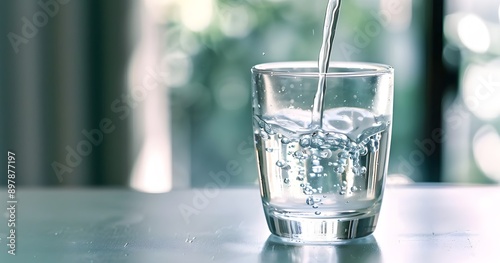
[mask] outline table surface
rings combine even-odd
[[[0,219],[0,262],[335,262],[500,262],[500,186],[455,186],[432,184],[416,184],[408,186],[387,186],[378,226],[374,234],[365,238],[333,245],[287,245],[276,242],[272,239],[266,225],[257,188],[233,189],[199,189],[176,191],[163,194],[148,194],[122,189],[22,189],[17,192],[16,217],[16,256],[7,254],[8,212],[2,212]],[[7,205],[7,193],[3,188],[0,200]]]

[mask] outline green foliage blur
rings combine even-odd
[[[209,174],[226,170],[227,163],[233,159],[239,164],[243,172],[231,180],[230,185],[244,185],[256,183],[257,169],[253,149],[251,118],[250,68],[256,64],[274,61],[317,60],[322,36],[323,20],[328,0],[238,0],[170,0],[157,10],[162,20],[161,26],[165,33],[163,47],[168,67],[176,80],[170,89],[173,130],[173,157],[174,171],[183,166],[188,166],[192,186],[202,186],[211,180]],[[422,100],[421,83],[421,44],[410,41],[417,37],[421,29],[418,16],[414,15],[410,24],[402,30],[390,32],[376,14],[380,11],[379,1],[343,1],[338,22],[337,33],[333,49],[332,60],[377,62],[393,65],[396,70],[396,94],[393,141],[400,142],[392,145],[391,169],[397,172],[398,156],[406,156],[411,149],[411,141],[419,136],[421,120],[418,108]],[[417,2],[409,11],[418,13],[419,6]],[[418,181],[418,166],[414,175]],[[409,55],[403,59],[399,53]],[[394,39],[394,44],[407,46],[391,46]],[[366,30],[372,34],[367,37]]]

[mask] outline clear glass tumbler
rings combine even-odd
[[[319,75],[316,62],[280,62],[256,65],[252,69],[253,109],[253,124],[261,194],[264,211],[270,231],[285,241],[300,242],[329,242],[371,235],[376,226],[382,200],[389,156],[393,107],[393,68],[387,65],[368,63],[331,63],[327,74]],[[321,77],[327,81],[320,121],[313,121],[314,100]]]

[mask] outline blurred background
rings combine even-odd
[[[222,187],[254,185],[258,180],[252,139],[250,92],[250,67],[255,64],[274,61],[299,60],[317,60],[327,0],[38,0],[2,1],[0,9],[0,128],[0,149],[17,153],[17,184],[36,186],[128,186],[144,192],[162,192],[180,188],[203,187],[213,181]],[[393,136],[389,173],[404,175],[419,182],[500,183],[500,57],[500,1],[478,0],[425,1],[421,0],[351,0],[342,3],[332,60],[380,62],[395,67],[395,98]]]

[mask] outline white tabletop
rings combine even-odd
[[[454,186],[434,184],[416,184],[411,186],[387,186],[378,226],[374,234],[368,237],[335,245],[286,245],[273,241],[266,225],[257,188],[216,190],[199,189],[169,192],[165,194],[148,194],[116,189],[18,189],[18,199],[16,215],[16,256],[7,254],[8,212],[0,218],[0,262],[335,262],[454,262],[500,262],[500,186]],[[7,194],[4,188],[0,201],[7,204]]]

